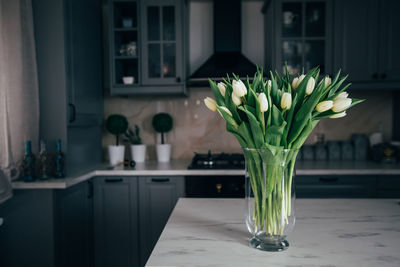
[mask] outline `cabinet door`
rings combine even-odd
[[[91,181],[89,182],[84,182],[67,189],[55,191],[55,200],[54,209],[55,218],[56,266],[65,266],[88,267],[93,266],[93,251],[92,244],[93,232],[92,234],[93,216],[91,186]]]
[[[66,83],[68,92],[69,104],[69,125],[75,126],[90,125],[100,125],[102,121],[103,105],[102,80],[102,52],[101,17],[101,1],[95,0],[87,0],[85,1],[77,0],[64,1],[65,5],[65,36],[66,44],[65,49],[67,78]]]
[[[378,23],[378,4],[377,0],[367,0],[362,3],[356,0],[341,0],[336,1],[335,16],[335,52],[334,63],[335,69],[342,69],[343,73],[349,73],[351,82],[360,82],[374,80],[378,79],[378,64],[377,60],[378,46],[377,27]]]
[[[95,251],[95,267],[115,267],[138,266],[138,244],[137,189],[137,178],[133,177],[100,177],[95,178],[94,199]]]
[[[184,53],[182,43],[183,27],[182,2],[179,0],[147,0],[142,2],[141,15],[142,13],[142,70],[143,85],[161,85],[182,84],[183,80],[183,63],[182,61]]]
[[[400,12],[400,1],[396,0],[385,0],[380,2],[380,32],[379,55],[379,79],[387,81],[400,81],[400,49],[399,51],[400,43],[400,22],[398,15]]]
[[[174,207],[179,197],[184,197],[184,177],[139,177],[139,189],[140,205],[139,209],[140,219],[140,237],[141,259],[140,263],[143,267],[148,259],[163,230]]]

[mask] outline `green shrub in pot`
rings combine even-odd
[[[161,144],[158,144],[156,148],[157,152],[158,161],[161,162],[168,162],[170,159],[171,149],[171,145],[169,144],[165,144],[165,133],[166,133],[172,130],[173,126],[173,119],[171,115],[167,113],[158,113],[153,117],[152,121],[152,125],[154,129],[156,132],[161,134]]]
[[[123,145],[119,145],[119,136],[127,131],[128,127],[128,122],[125,116],[117,114],[114,114],[109,116],[106,120],[106,122],[105,126],[107,130],[107,131],[116,136],[116,145],[109,145],[108,148],[110,164],[113,166],[119,165],[120,163],[124,161],[125,146]]]

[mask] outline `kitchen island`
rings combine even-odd
[[[181,198],[177,204],[163,232],[148,261],[146,266],[292,266],[400,266],[400,209],[399,200],[391,199],[301,199],[296,201],[296,225],[294,231],[288,238],[290,245],[287,251],[274,253],[259,251],[248,246],[249,235],[244,222],[244,199],[193,199]]]

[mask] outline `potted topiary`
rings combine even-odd
[[[145,161],[146,153],[146,145],[141,143],[143,142],[142,141],[140,135],[140,131],[139,127],[135,124],[135,130],[128,129],[125,133],[126,141],[128,141],[131,145],[131,154],[132,160],[133,160],[138,163],[143,162]]]
[[[157,144],[156,148],[157,156],[159,162],[168,162],[170,159],[171,149],[171,145],[169,144],[165,144],[165,140],[164,135],[172,129],[173,125],[173,118],[167,113],[158,113],[153,117],[152,124],[153,127],[156,132],[161,133],[161,144]]]
[[[128,122],[125,116],[116,114],[113,114],[108,117],[106,121],[106,127],[107,131],[116,136],[116,145],[109,145],[108,148],[109,156],[109,160],[111,165],[114,166],[124,161],[125,146],[123,145],[119,145],[119,136],[127,131],[128,127]]]

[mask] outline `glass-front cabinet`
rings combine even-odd
[[[309,0],[307,1],[285,0],[279,1],[271,1],[265,14],[266,26],[267,26],[266,35],[267,50],[266,65],[278,71],[284,71],[285,62],[291,74],[301,73],[304,69],[305,72],[317,65],[321,67],[321,73],[331,73],[332,39],[332,2],[329,0]],[[273,44],[268,44],[268,42],[273,42]]]
[[[182,83],[182,36],[181,27],[182,23],[180,14],[181,12],[181,6],[177,3],[180,1],[170,0],[145,0],[142,5],[142,19],[143,29],[142,33],[143,43],[143,84],[147,85],[170,84]]]
[[[185,56],[184,37],[184,0],[109,0],[105,19],[108,25],[108,59],[107,65],[110,73],[107,84],[109,85],[111,93],[115,95],[136,94],[185,94],[185,75],[184,60]]]

